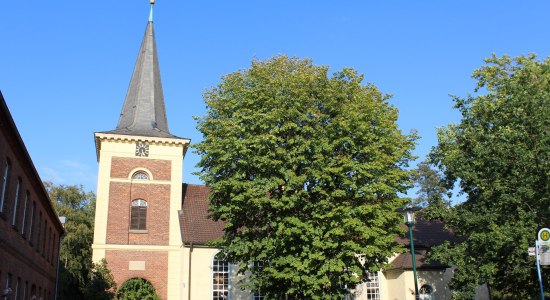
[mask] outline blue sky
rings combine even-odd
[[[422,159],[436,143],[436,127],[460,121],[449,94],[463,96],[472,91],[475,83],[469,76],[493,53],[515,55],[534,53],[545,59],[550,52],[550,2],[535,1],[192,1],[158,0],[155,9],[155,29],[169,125],[172,133],[196,142],[202,140],[192,116],[202,116],[206,110],[201,93],[219,82],[220,76],[249,67],[252,59],[266,59],[278,54],[312,58],[316,65],[329,65],[333,71],[350,66],[365,74],[365,81],[375,83],[383,92],[394,95],[390,102],[400,110],[399,126],[406,133],[415,128],[421,137],[415,153]],[[0,88],[38,171],[43,179],[60,184],[83,184],[86,190],[96,190],[97,167],[93,132],[115,129],[149,14],[148,0],[86,1],[57,1],[19,0],[2,2],[0,57]],[[184,161],[184,182],[201,183],[192,173],[199,158],[189,151]]]

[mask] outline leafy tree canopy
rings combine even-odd
[[[240,264],[240,272],[249,271],[251,275],[243,286],[253,290],[259,289],[271,299],[324,299],[343,296],[349,288],[367,280],[366,272],[380,269],[399,248],[394,238],[400,233],[401,216],[393,211],[405,202],[396,195],[409,187],[409,172],[403,169],[408,165],[416,136],[402,134],[396,123],[398,111],[387,102],[389,96],[383,94],[372,84],[362,84],[363,76],[348,67],[328,77],[328,67],[313,65],[311,60],[277,56],[265,61],[253,61],[251,68],[224,76],[219,84],[204,94],[208,112],[199,121],[198,127],[205,139],[194,147],[202,157],[199,165],[201,178],[211,189],[210,200],[213,219],[225,221],[225,235],[218,243],[229,261]],[[261,262],[262,268],[254,268],[255,262]]]
[[[451,193],[448,189],[442,174],[437,170],[432,168],[428,161],[418,164],[417,168],[412,171],[412,180],[414,184],[418,189],[416,193],[418,198],[413,199],[413,203],[424,208],[421,215],[429,219],[437,219],[441,220],[448,211],[450,204],[450,199]]]
[[[460,189],[467,197],[465,202],[452,208],[445,221],[458,234],[464,237],[464,241],[453,245],[447,244],[435,249],[434,258],[448,264],[457,266],[451,286],[455,299],[471,299],[476,285],[488,283],[498,299],[526,299],[538,293],[534,259],[528,256],[527,248],[534,245],[538,229],[549,226],[550,222],[550,156],[550,60],[539,61],[534,55],[512,58],[507,56],[487,58],[486,64],[472,74],[478,83],[473,93],[465,98],[454,97],[455,105],[462,115],[460,123],[441,128],[438,133],[439,144],[431,152],[431,160],[443,171],[449,188],[458,181]]]
[[[95,194],[91,192],[85,193],[82,186],[70,185],[55,185],[49,181],[44,183],[54,207],[58,215],[66,217],[65,233],[61,240],[60,254],[59,293],[59,299],[84,299],[84,295],[96,294],[91,299],[108,299],[97,296],[103,293],[109,294],[108,290],[114,286],[114,281],[109,281],[110,272],[103,264],[95,266],[92,261],[92,249],[95,206]],[[104,283],[105,288],[94,292],[90,284],[97,288]],[[103,279],[108,280],[100,284],[98,281]]]

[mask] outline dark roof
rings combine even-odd
[[[220,221],[216,222],[208,218],[209,213],[208,206],[208,197],[210,189],[203,185],[183,184],[182,208],[179,212],[180,226],[183,243],[205,244],[223,236],[223,231],[224,223]],[[446,266],[436,262],[426,263],[426,250],[434,246],[442,244],[445,241],[457,241],[458,239],[449,231],[444,228],[444,224],[439,221],[434,221],[420,220],[413,226],[413,235],[416,249],[415,254],[418,268],[445,268]],[[398,255],[392,264],[396,268],[408,269],[412,267],[411,256],[409,252]],[[397,238],[397,241],[405,246],[409,246],[408,231],[404,235]]]
[[[428,252],[431,247],[443,244],[445,241],[456,242],[460,240],[450,230],[446,229],[444,224],[440,221],[432,221],[424,219],[420,215],[419,219],[413,226],[413,236],[414,242],[416,267],[419,269],[443,269],[449,267],[436,261],[427,261],[427,256]],[[409,250],[398,255],[391,263],[394,269],[412,269],[412,256]],[[402,225],[405,231],[404,235],[397,238],[397,241],[408,248],[410,247],[410,240],[408,237],[408,229],[406,225]]]
[[[169,133],[163,95],[157,51],[153,26],[153,22],[149,21],[147,25],[126,97],[116,129],[104,133],[169,138],[179,138]]]
[[[216,222],[208,218],[209,213],[208,206],[208,197],[210,190],[209,188],[203,185],[183,184],[182,193],[182,209],[179,213],[181,234],[184,243],[206,244],[207,243],[223,236],[223,231],[224,223],[220,221]]]
[[[458,239],[451,231],[446,229],[444,224],[440,221],[431,221],[419,218],[413,227],[414,246],[421,248],[428,248],[439,245],[446,241],[456,242]],[[405,231],[404,235],[397,238],[398,242],[408,246],[410,243],[408,235],[408,229],[406,225],[402,225]]]
[[[444,269],[449,267],[436,261],[427,261],[427,249],[415,249],[415,253],[416,269]],[[412,256],[410,252],[400,253],[391,263],[393,267],[392,269],[413,269],[412,262]]]

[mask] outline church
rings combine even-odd
[[[93,261],[99,261],[105,258],[118,287],[130,278],[143,278],[153,285],[161,299],[250,299],[257,300],[264,299],[263,295],[241,290],[235,283],[238,279],[231,265],[215,256],[219,250],[208,246],[208,242],[223,235],[223,224],[208,219],[208,186],[182,183],[183,160],[191,141],[173,134],[169,131],[156,46],[151,5],[151,16],[148,22],[116,129],[94,133],[98,168],[97,198],[93,250]],[[440,223],[418,222],[415,231],[415,242],[418,252],[416,256],[422,299],[451,299],[447,284],[452,275],[450,268],[436,263],[424,262],[425,251],[432,246],[452,238]],[[371,281],[350,292],[350,299],[415,299],[410,255],[400,254],[391,259],[395,268],[372,274]],[[407,246],[409,239],[403,238],[401,242]]]

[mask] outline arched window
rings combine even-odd
[[[149,180],[149,176],[146,172],[142,171],[137,171],[132,175],[132,179],[135,180]]]
[[[212,288],[213,293],[212,300],[225,300],[229,299],[229,265],[227,261],[224,260],[220,253],[214,257],[212,265],[212,277],[213,275]]]
[[[130,230],[146,230],[147,203],[148,202],[142,199],[136,199],[131,202],[131,219]]]
[[[427,284],[423,284],[419,290],[419,295],[421,300],[435,300],[434,293],[433,295],[434,290],[433,290],[432,286],[431,286]]]

